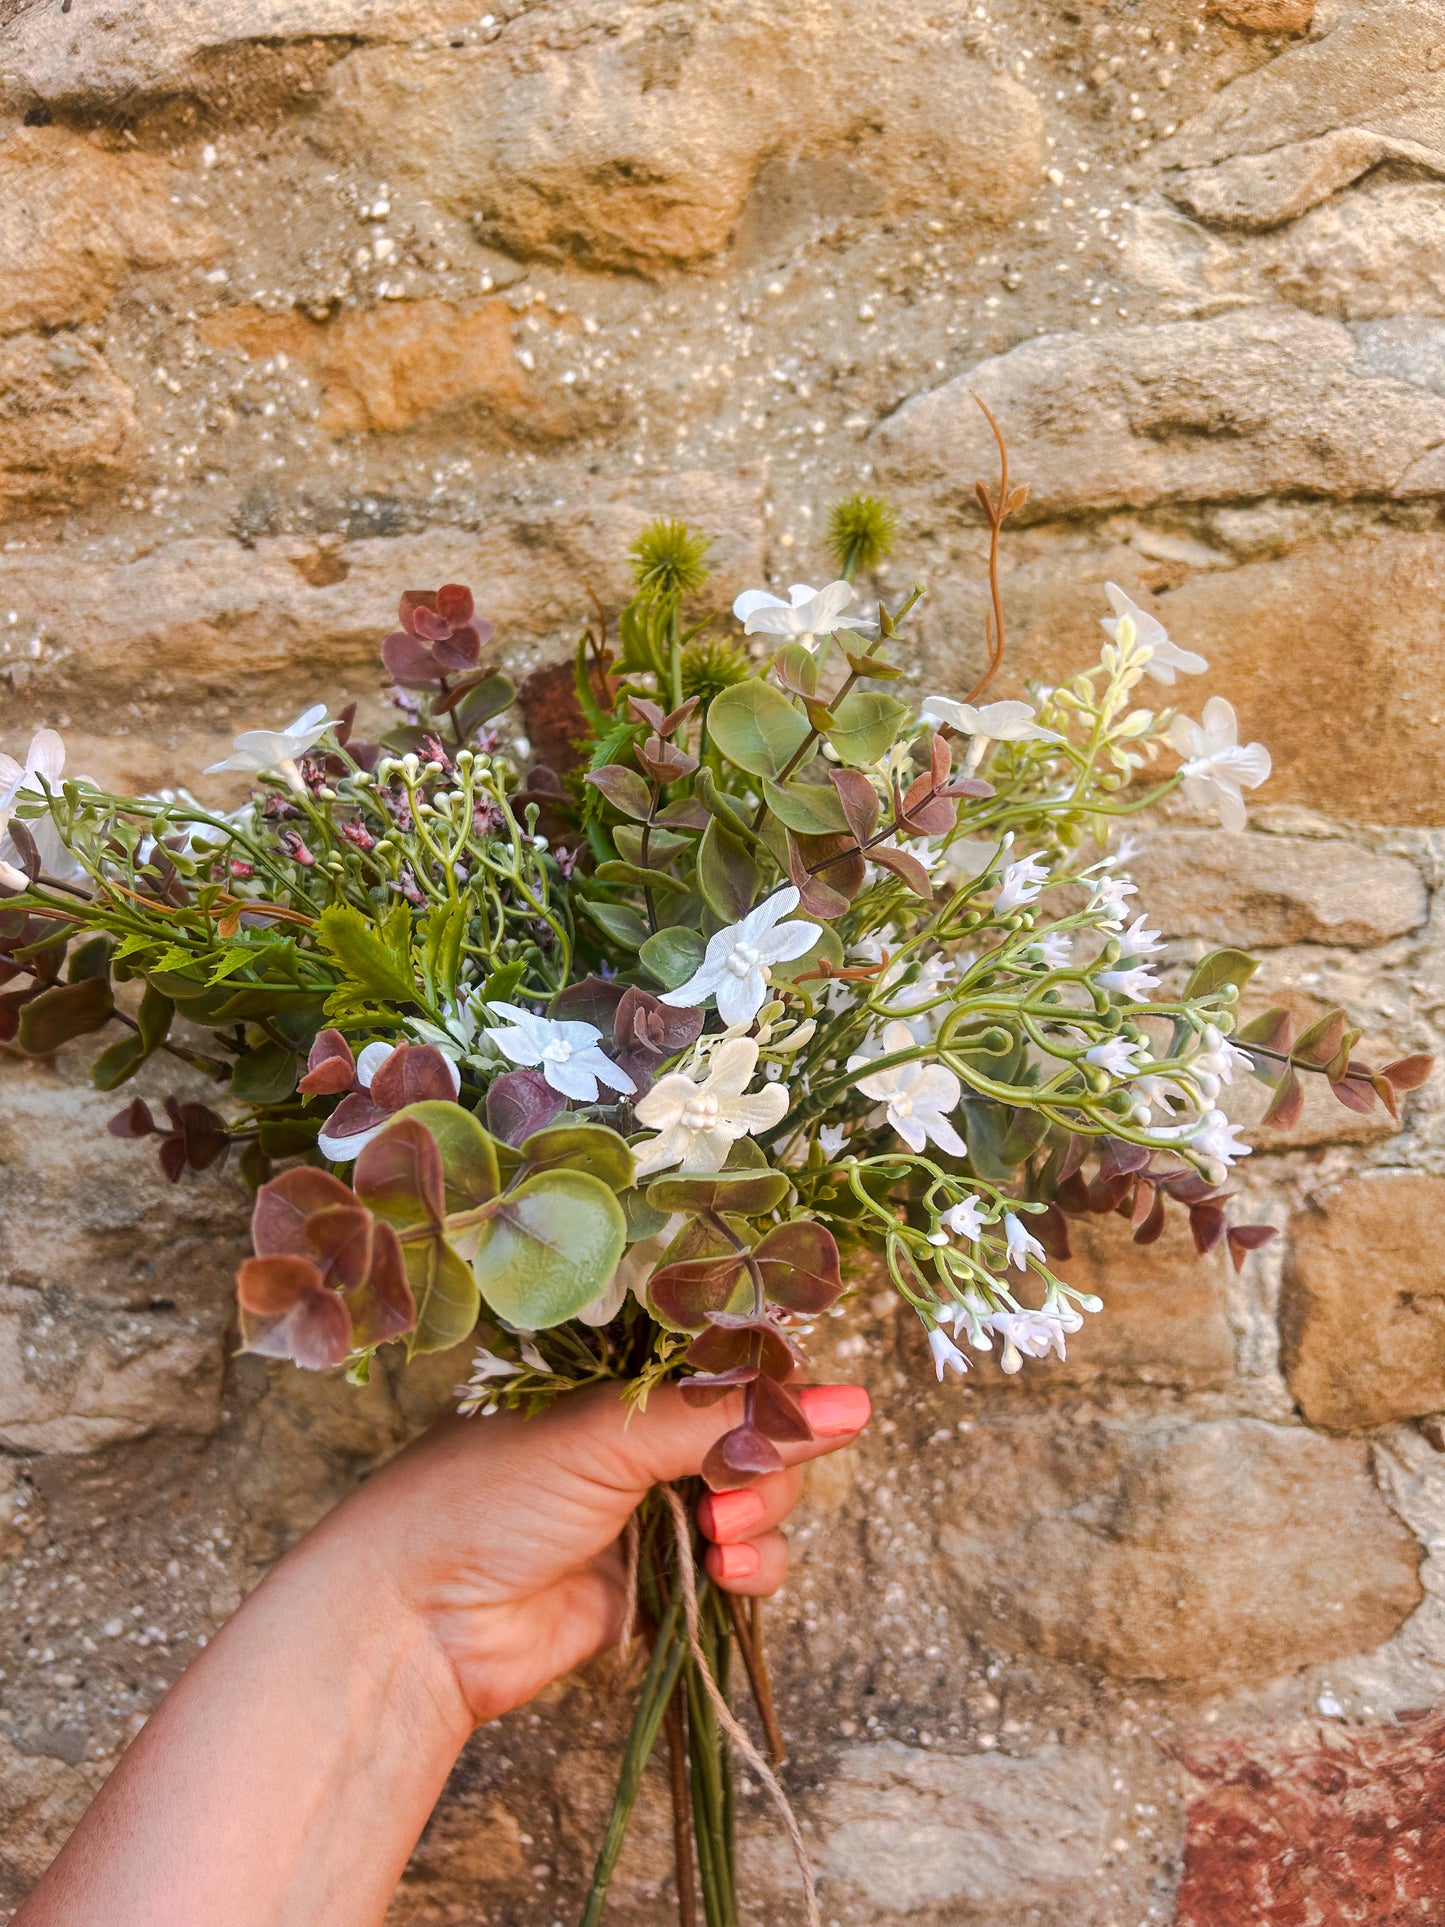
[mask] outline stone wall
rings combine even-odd
[[[1178,814],[1152,827],[1140,879],[1181,963],[1225,936],[1260,948],[1255,1004],[1345,1005],[1378,1053],[1434,1048],[1445,1013],[1445,945],[1434,895],[1445,874],[1445,0],[490,0],[48,0],[0,0],[0,741],[60,725],[77,768],[135,785],[185,780],[241,728],[338,689],[376,701],[375,644],[401,587],[468,579],[520,669],[560,653],[597,597],[616,607],[627,539],[660,511],[714,532],[719,591],[820,576],[819,520],[831,498],[866,481],[900,503],[907,539],[879,586],[928,582],[914,685],[962,689],[982,659],[981,535],[969,488],[991,459],[971,390],[997,411],[1032,497],[1007,549],[1010,652],[1001,695],[1093,651],[1106,577],[1152,601],[1277,760],[1249,832],[1226,848]],[[1139,1249],[1114,1219],[1093,1225],[1076,1264],[1108,1303],[1062,1364],[936,1389],[916,1330],[867,1279],[819,1363],[869,1383],[880,1417],[858,1452],[818,1468],[794,1533],[796,1574],[770,1622],[794,1752],[790,1775],[836,1922],[1120,1927],[1438,1917],[1445,1498],[1445,1122],[1432,1085],[1398,1129],[1319,1103],[1243,1168],[1240,1190],[1286,1235],[1235,1274],[1178,1239]],[[224,1173],[171,1188],[100,1132],[110,1109],[67,1057],[0,1066],[0,1913],[18,1902],[160,1692],[276,1554],[444,1397],[454,1366],[353,1391],[231,1355],[229,1279],[245,1207]],[[393,1908],[395,1924],[566,1921],[594,1842],[622,1711],[598,1683],[568,1682],[470,1746]],[[650,1788],[614,1909],[639,1927],[672,1917],[662,1795]],[[748,1872],[759,1906],[793,1917],[788,1855],[750,1794]]]

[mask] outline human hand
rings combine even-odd
[[[700,1410],[687,1405],[675,1386],[656,1390],[644,1410],[628,1411],[614,1385],[570,1395],[542,1415],[445,1420],[395,1459],[325,1521],[300,1550],[314,1557],[354,1558],[360,1548],[370,1573],[383,1566],[402,1603],[447,1656],[470,1721],[482,1723],[522,1703],[618,1637],[626,1607],[621,1533],[651,1486],[697,1474],[706,1451],[740,1416],[740,1396]],[[705,1563],[714,1581],[731,1592],[766,1596],[783,1583],[789,1554],[778,1527],[802,1491],[802,1462],[848,1444],[868,1420],[870,1400],[861,1386],[802,1387],[802,1405],[818,1437],[814,1443],[780,1447],[789,1465],[741,1490],[704,1497],[697,1517],[710,1544]]]

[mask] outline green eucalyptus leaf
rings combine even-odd
[[[474,1262],[475,1277],[489,1306],[510,1324],[529,1330],[548,1329],[573,1317],[608,1286],[624,1250],[626,1228],[622,1210],[610,1189],[597,1178],[574,1170],[554,1169],[530,1177],[506,1197],[496,1216],[488,1224]]]
[[[24,1051],[38,1055],[49,1054],[76,1037],[100,1029],[114,1012],[114,999],[109,979],[102,977],[91,977],[49,988],[20,1008],[18,1024],[18,1042]]]
[[[658,1235],[669,1222],[669,1215],[656,1210],[648,1203],[641,1189],[633,1188],[620,1193],[618,1200],[623,1211],[626,1227],[626,1241],[630,1245]]]
[[[81,942],[69,954],[67,961],[67,981],[73,983],[108,976],[111,952],[108,937],[98,933]]]
[[[96,1060],[91,1069],[91,1081],[94,1088],[101,1091],[114,1090],[131,1077],[146,1060],[147,1052],[142,1038],[134,1033],[128,1033],[108,1046]]]
[[[397,1113],[394,1121],[414,1120],[431,1133],[440,1154],[445,1210],[448,1217],[481,1206],[497,1196],[500,1182],[496,1143],[475,1115],[455,1102],[433,1099],[411,1104]]]
[[[805,717],[780,690],[754,677],[721,691],[707,709],[707,727],[710,740],[731,763],[753,775],[776,777],[806,741],[811,731]]]
[[[843,762],[857,766],[868,766],[877,762],[892,746],[911,713],[906,704],[879,691],[855,690],[836,707],[834,724],[827,732],[828,740]]]
[[[595,872],[598,881],[613,885],[626,885],[634,888],[659,890],[674,893],[687,891],[686,882],[666,872],[638,866],[628,862],[607,861],[598,865]]]
[[[816,694],[818,683],[818,662],[804,643],[794,641],[782,644],[774,658],[774,672],[781,684],[804,696],[811,697]]]
[[[533,1134],[520,1146],[523,1160],[534,1169],[564,1168],[581,1172],[598,1179],[616,1193],[629,1189],[634,1183],[634,1158],[628,1143],[615,1132],[601,1125],[586,1123],[557,1123]]]
[[[665,864],[682,852],[695,846],[692,839],[653,826],[649,834],[639,824],[618,824],[610,833],[623,861],[650,870],[655,864]],[[646,844],[646,862],[644,862],[644,840]],[[705,813],[701,827],[706,827]]]
[[[508,708],[515,699],[517,689],[505,675],[495,673],[470,687],[457,703],[453,711],[457,726],[464,739],[469,739],[481,725]]]
[[[156,1050],[167,1038],[175,1007],[173,1001],[147,982],[137,1014],[140,1037],[147,1055]]]
[[[640,947],[639,960],[650,975],[667,989],[675,989],[693,976],[701,963],[705,948],[704,940],[698,930],[680,926],[661,930],[652,936]]]
[[[1209,952],[1195,965],[1186,984],[1184,994],[1185,1000],[1206,995],[1230,982],[1242,990],[1259,968],[1259,961],[1242,950],[1226,947]]]
[[[760,886],[760,874],[746,845],[714,819],[704,833],[698,854],[697,882],[705,903],[724,923],[736,923],[750,911]]]
[[[785,1200],[791,1187],[787,1175],[771,1170],[748,1170],[705,1175],[662,1177],[647,1186],[646,1199],[656,1210],[668,1212],[698,1212],[712,1210],[755,1216],[776,1209]]]
[[[322,1118],[291,1118],[269,1119],[263,1117],[259,1124],[258,1142],[261,1150],[268,1158],[279,1160],[303,1155],[314,1150],[322,1122]]]
[[[471,1268],[444,1239],[439,1237],[402,1246],[408,1281],[416,1306],[416,1324],[407,1341],[408,1356],[447,1350],[463,1342],[472,1332],[480,1311],[480,1292]]]
[[[639,950],[649,934],[647,925],[636,912],[622,905],[603,903],[587,900],[583,906],[589,917],[615,942],[628,949]]]
[[[807,834],[824,834],[846,831],[848,826],[840,801],[832,786],[792,782],[781,786],[765,778],[762,782],[763,799],[776,817],[790,829]]]
[[[302,1061],[298,1054],[280,1043],[268,1041],[238,1058],[232,1071],[228,1094],[236,1102],[253,1106],[280,1104],[294,1094],[302,1069]]]

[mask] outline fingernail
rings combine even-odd
[[[719,1578],[724,1581],[733,1581],[749,1578],[756,1574],[760,1565],[760,1556],[756,1548],[749,1543],[715,1547],[712,1557]]]
[[[831,1385],[803,1388],[799,1395],[804,1412],[816,1436],[820,1438],[838,1437],[857,1432],[867,1421],[871,1412],[871,1403],[867,1389],[857,1385]]]
[[[765,1508],[761,1497],[753,1491],[741,1489],[706,1495],[698,1507],[699,1520],[706,1535],[717,1542],[744,1537],[762,1520]]]

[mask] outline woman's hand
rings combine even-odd
[[[739,1398],[693,1410],[668,1386],[630,1417],[615,1385],[569,1396],[537,1419],[446,1420],[376,1474],[281,1561],[166,1696],[104,1787],[60,1856],[14,1920],[21,1927],[380,1927],[397,1881],[472,1727],[522,1702],[619,1636],[625,1607],[621,1538],[628,1519],[651,1485],[696,1474],[711,1444],[739,1420]],[[734,1592],[767,1593],[783,1581],[787,1551],[777,1527],[799,1495],[802,1461],[847,1443],[868,1419],[868,1397],[859,1387],[832,1386],[800,1391],[817,1443],[781,1449],[791,1465],[743,1491],[706,1497],[699,1510],[711,1576]]]
[[[387,1564],[412,1612],[446,1652],[472,1721],[486,1721],[520,1704],[618,1637],[625,1609],[620,1534],[650,1486],[696,1473],[710,1444],[738,1421],[740,1398],[694,1410],[671,1385],[653,1393],[645,1410],[628,1411],[614,1386],[566,1397],[542,1416],[447,1420],[402,1454],[324,1522],[317,1540],[385,1546]],[[720,1586],[740,1594],[768,1594],[780,1587],[787,1570],[787,1545],[777,1529],[802,1492],[802,1461],[836,1449],[857,1435],[869,1416],[868,1394],[859,1386],[804,1387],[799,1395],[819,1441],[782,1450],[790,1466],[739,1491],[707,1496],[699,1507],[699,1522],[708,1539],[707,1570]]]

